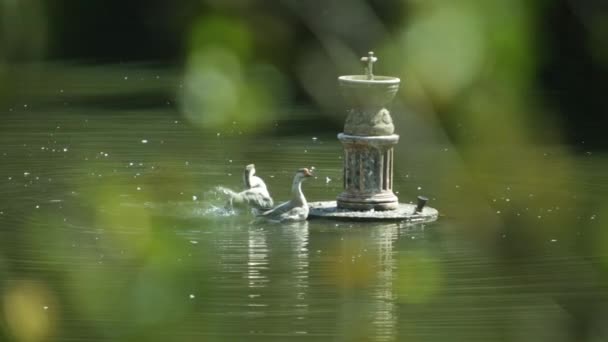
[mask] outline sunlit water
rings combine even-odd
[[[608,193],[608,178],[596,168],[602,158],[583,153],[574,156],[577,166],[572,176],[560,178],[562,188],[542,187],[551,174],[525,179],[469,172],[453,147],[441,142],[425,142],[412,146],[406,135],[398,147],[394,184],[402,201],[408,202],[423,193],[442,214],[437,222],[425,225],[354,223],[318,220],[286,225],[254,221],[250,213],[225,210],[223,198],[212,190],[217,184],[239,190],[243,166],[253,161],[277,202],[287,199],[293,173],[298,168],[315,166],[318,175],[303,185],[308,200],[331,200],[341,191],[342,148],[332,132],[291,136],[245,136],[238,131],[204,132],[193,127],[171,109],[136,111],[80,107],[64,109],[39,110],[22,107],[3,112],[0,141],[0,289],[3,323],[0,328],[2,340],[30,336],[60,341],[193,341],[337,341],[584,341],[601,335],[605,317],[605,250],[593,241],[607,237],[601,230],[602,201]],[[563,147],[540,148],[537,155],[557,164],[566,153]]]

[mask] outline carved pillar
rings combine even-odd
[[[393,170],[393,148],[399,140],[399,136],[394,134],[385,136],[355,136],[342,133],[337,136],[344,146],[344,169],[343,173],[344,185],[344,192],[337,197],[338,208],[358,210],[389,210],[396,209],[398,205],[398,199],[392,190],[393,184],[392,180]]]

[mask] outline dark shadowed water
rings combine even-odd
[[[248,126],[212,131],[195,128],[170,106],[140,109],[118,104],[111,97],[91,102],[42,104],[10,103],[0,110],[0,339],[26,341],[466,341],[596,341],[605,336],[608,233],[608,181],[605,155],[573,151],[565,146],[537,146],[520,158],[521,165],[501,165],[501,147],[479,146],[479,154],[464,153],[441,138],[440,129],[415,119],[395,119],[402,128],[395,166],[395,187],[402,201],[408,202],[423,193],[442,215],[437,222],[425,225],[352,223],[318,220],[286,225],[254,222],[250,214],[225,211],[222,197],[211,190],[217,185],[240,189],[243,165],[254,162],[277,202],[287,199],[292,176],[297,168],[315,166],[318,175],[303,185],[308,200],[331,200],[341,191],[342,151],[334,133],[278,135],[281,128],[300,124],[303,119],[285,120],[266,133],[247,134]],[[481,168],[471,156],[488,156]]]

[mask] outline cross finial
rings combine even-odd
[[[367,77],[369,81],[370,80],[373,79],[374,75],[373,74],[373,65],[378,59],[378,58],[374,56],[374,52],[370,51],[369,53],[368,51],[368,56],[364,57],[361,58],[361,61],[367,64],[365,68]]]

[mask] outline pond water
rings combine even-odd
[[[506,169],[499,163],[501,148],[479,147],[480,155],[488,155],[488,167],[471,166],[458,150],[426,123],[396,118],[401,129],[402,141],[396,148],[395,187],[402,202],[410,202],[423,193],[441,213],[439,220],[431,224],[359,223],[318,220],[286,225],[254,222],[250,214],[224,211],[222,198],[211,190],[217,185],[239,189],[243,166],[253,161],[277,202],[287,199],[292,175],[297,168],[315,166],[317,175],[303,185],[308,200],[331,200],[341,191],[342,149],[334,133],[322,130],[317,134],[243,134],[239,128],[214,132],[199,130],[181,117],[172,106],[141,109],[116,104],[110,97],[97,102],[73,104],[11,104],[2,109],[0,144],[0,289],[1,316],[0,339],[72,341],[295,341],[593,341],[605,335],[606,305],[606,224],[608,185],[604,155],[575,151],[565,146],[540,146],[520,158],[521,165],[539,165],[522,173],[520,164]],[[301,124],[302,118],[277,122],[277,128]]]

